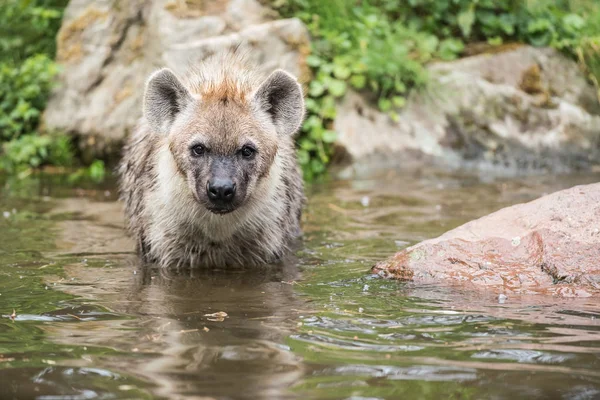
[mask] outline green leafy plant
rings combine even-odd
[[[0,63],[0,134],[2,139],[6,141],[18,138],[22,135],[34,132],[38,125],[41,114],[46,104],[55,76],[58,71],[56,64],[46,55],[41,54],[27,58],[21,65],[14,65],[10,63]]]
[[[322,175],[334,152],[336,103],[350,88],[361,92],[392,119],[397,120],[410,90],[422,86],[427,80],[425,64],[434,59],[451,60],[459,57],[471,43],[486,43],[490,46],[497,46],[507,42],[521,42],[539,46],[552,46],[580,59],[591,80],[597,82],[600,75],[600,59],[598,55],[600,27],[600,5],[592,5],[584,0],[454,0],[448,1],[428,0],[265,0],[283,16],[300,18],[306,23],[312,36],[312,54],[306,59],[313,72],[313,80],[309,82],[306,102],[308,114],[299,139],[299,157],[306,178],[310,180]]]
[[[39,54],[54,55],[56,50],[55,34],[59,29],[64,8],[68,5],[68,0],[3,0],[0,4],[0,61],[7,61],[17,64],[22,62],[29,57]]]
[[[43,135],[38,132],[38,128],[41,115],[44,109],[58,69],[57,65],[46,55],[40,54],[26,58],[21,64],[15,65],[10,62],[0,63],[0,138],[3,142],[0,153],[0,169],[12,173],[38,167],[47,164],[66,166],[73,164],[74,153],[68,137],[64,135]]]
[[[336,133],[333,128],[336,115],[336,101],[344,96],[349,88],[368,94],[372,101],[393,119],[398,119],[398,112],[405,104],[407,91],[426,82],[427,76],[424,64],[438,54],[442,48],[448,57],[456,56],[455,51],[463,48],[442,43],[433,35],[405,27],[400,21],[394,21],[379,8],[364,2],[354,2],[346,0],[337,0],[324,2],[313,0],[298,0],[280,5],[280,10],[300,17],[306,22],[313,36],[312,53],[306,60],[313,72],[313,80],[309,83],[306,103],[308,114],[299,139],[299,159],[302,164],[305,178],[310,181],[323,173],[333,154]]]
[[[43,135],[34,134],[23,135],[16,139],[4,143],[3,148],[3,155],[0,159],[0,168],[11,173],[38,167],[44,164],[49,164],[61,166],[70,166],[73,162],[73,152],[70,140],[67,136]]]
[[[107,174],[105,165],[104,161],[100,160],[95,160],[86,168],[80,168],[75,171],[68,176],[68,182],[72,184],[78,183],[82,181],[88,180],[97,183],[103,182]]]
[[[70,139],[67,135],[56,133],[41,133],[39,128],[41,116],[47,102],[59,68],[53,60],[55,52],[55,37],[60,25],[62,14],[69,0],[6,0],[0,3],[0,171],[11,173],[28,174],[31,170],[46,165],[69,167],[75,165],[75,151]],[[82,169],[82,174],[97,182],[105,178],[104,162],[96,161],[88,169]]]

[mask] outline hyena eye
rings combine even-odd
[[[254,155],[256,151],[253,147],[247,145],[243,147],[242,146],[241,153],[244,158],[250,158]]]
[[[205,152],[206,150],[204,146],[200,144],[197,144],[191,147],[191,152],[193,156],[197,157],[202,156]]]

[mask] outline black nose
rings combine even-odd
[[[231,180],[227,179],[216,178],[209,181],[207,185],[207,195],[211,202],[216,203],[224,204],[229,203],[233,200],[235,193],[236,189],[236,185]]]

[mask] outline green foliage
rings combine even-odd
[[[0,141],[4,142],[0,152],[0,169],[12,173],[49,164],[63,166],[72,165],[74,153],[67,135],[42,135],[37,131],[41,115],[44,109],[58,69],[57,65],[46,55],[40,54],[26,58],[21,64],[14,65],[10,62],[0,63]]]
[[[39,132],[40,117],[45,107],[59,69],[53,59],[55,51],[55,35],[59,28],[63,10],[68,0],[6,0],[0,3],[0,171],[11,173],[28,173],[32,169],[45,165],[70,166],[74,163],[74,151],[70,140],[66,135],[52,134],[43,134]]]
[[[53,79],[57,72],[57,65],[46,55],[38,55],[27,58],[21,65],[14,65],[10,63],[0,63],[0,136],[3,141],[18,139],[21,135],[33,133],[39,124],[39,120],[47,101],[53,83]]]
[[[351,87],[365,94],[394,120],[398,120],[398,111],[404,106],[408,91],[424,84],[427,79],[425,64],[434,59],[451,60],[459,57],[470,43],[483,42],[496,46],[508,42],[522,42],[537,46],[552,46],[580,59],[588,71],[591,79],[597,83],[600,76],[599,46],[600,38],[600,7],[584,0],[463,0],[271,0],[269,4],[285,17],[299,17],[307,24],[313,37],[312,54],[306,59],[313,72],[313,80],[309,83],[307,105],[308,116],[299,139],[299,157],[306,178],[310,180],[324,172],[331,158],[336,135],[334,125],[336,114],[335,102]]]
[[[575,45],[573,50],[584,70],[587,74],[590,80],[595,84],[599,101],[600,101],[600,5],[590,3],[585,0],[579,0],[575,9],[582,15],[586,16],[584,28],[583,26],[581,38]]]
[[[323,173],[332,156],[336,133],[332,128],[336,113],[335,101],[344,96],[349,87],[369,93],[376,103],[395,120],[398,116],[398,111],[405,103],[405,94],[410,88],[424,84],[428,78],[423,64],[438,55],[439,48],[444,48],[449,57],[456,55],[452,52],[457,48],[440,42],[434,35],[407,28],[401,23],[390,18],[378,8],[362,1],[359,5],[347,0],[322,1],[312,0],[298,0],[281,5],[282,12],[296,14],[306,22],[313,36],[312,54],[307,59],[308,65],[312,68],[314,76],[308,87],[307,109],[308,113],[299,142],[299,157],[306,179],[311,180]]]
[[[99,183],[103,182],[107,174],[105,165],[104,161],[100,160],[94,160],[89,167],[85,168],[80,168],[76,171],[68,176],[68,182],[72,184],[79,183],[86,180],[91,181],[95,183]]]
[[[36,168],[44,164],[49,164],[61,166],[68,166],[72,164],[74,156],[70,140],[67,136],[43,135],[33,133],[20,136],[19,138],[4,143],[3,148],[3,154],[0,158],[0,169],[12,173],[31,168]]]
[[[63,11],[69,0],[1,0],[0,5],[0,61],[16,64],[20,63],[29,57],[39,54],[54,55],[56,50],[55,35],[60,26]]]

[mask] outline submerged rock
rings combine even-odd
[[[309,50],[309,37],[305,26],[297,19],[270,21],[268,9],[260,5],[257,0],[236,0],[185,2],[169,0],[141,0],[123,1],[103,0],[91,2],[87,0],[70,0],[57,40],[57,58],[63,69],[57,86],[43,115],[46,128],[65,131],[81,136],[80,145],[90,156],[109,155],[119,150],[123,140],[134,127],[141,115],[141,101],[146,80],[151,72],[161,67],[169,67],[179,74],[184,73],[190,64],[194,64],[220,50],[232,49],[238,47],[267,72],[279,67],[285,68],[303,79],[309,74],[304,59]]]
[[[335,127],[339,134],[338,144],[354,159],[354,165],[375,164],[385,167],[420,159],[457,167],[470,167],[518,172],[537,170],[565,171],[590,168],[600,163],[600,105],[595,89],[587,81],[576,63],[553,49],[521,46],[501,53],[479,55],[450,62],[434,63],[428,67],[430,79],[426,88],[412,93],[397,122],[393,122],[387,115],[379,111],[358,93],[350,93],[340,102]]]
[[[424,283],[452,283],[465,284],[500,293],[546,294],[568,297],[600,296],[600,183],[580,186],[548,195],[531,202],[506,208],[452,230],[437,238],[425,241],[401,251],[391,258],[374,266],[372,272],[382,277]]]

